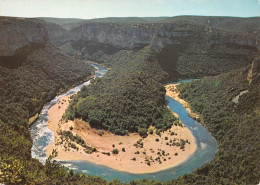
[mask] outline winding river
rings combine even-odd
[[[161,181],[167,181],[175,178],[186,173],[190,173],[204,164],[210,161],[214,156],[217,150],[218,145],[217,142],[207,130],[207,129],[197,122],[188,116],[188,112],[179,102],[172,98],[166,95],[166,102],[173,112],[176,112],[179,116],[180,120],[189,128],[196,139],[197,148],[196,152],[185,161],[181,164],[175,167],[165,170],[154,173],[148,174],[132,174],[115,170],[107,167],[84,161],[58,161],[62,164],[70,169],[81,172],[91,175],[96,175],[101,176],[105,179],[110,180],[117,178],[121,180],[121,182],[129,182],[130,180],[143,178],[160,180]],[[79,91],[84,85],[90,85],[90,80],[70,90],[63,94],[56,97],[50,102],[45,104],[39,116],[39,117],[31,127],[30,130],[33,141],[33,146],[31,152],[32,157],[40,160],[44,164],[47,157],[45,152],[46,148],[54,139],[54,135],[52,131],[47,127],[48,117],[48,110],[54,105],[63,97],[67,95],[72,94]],[[101,77],[108,71],[103,67],[96,64],[90,64],[98,69],[95,76],[97,77]]]

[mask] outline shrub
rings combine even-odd
[[[156,133],[158,136],[161,136],[161,131],[162,130],[158,129],[157,128]]]
[[[165,151],[163,149],[162,151],[162,155],[165,155]]]
[[[111,152],[116,155],[117,154],[119,153],[119,150],[117,149],[115,149]]]
[[[73,143],[69,143],[69,146],[74,149],[77,149],[77,146]]]
[[[102,154],[110,156],[110,152],[102,152]]]
[[[98,135],[103,136],[104,132],[104,130],[103,132],[102,130],[98,132]]]
[[[141,137],[146,138],[148,134],[147,135],[148,130],[145,128],[139,128],[138,131],[138,133]]]

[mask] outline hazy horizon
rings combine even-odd
[[[240,17],[260,17],[260,0],[149,0],[134,0],[130,1],[124,0],[54,0],[0,0],[0,16],[25,17],[39,17],[62,18],[96,19],[97,18],[122,17],[163,17],[186,16],[217,16]]]

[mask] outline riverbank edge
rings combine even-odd
[[[103,154],[92,154],[95,156],[91,157],[87,156],[89,154],[83,154],[77,151],[72,150],[68,152],[62,150],[63,146],[59,145],[60,146],[55,146],[59,141],[58,130],[59,124],[58,122],[59,118],[55,121],[53,121],[53,114],[56,113],[62,109],[66,109],[65,107],[70,95],[65,96],[56,104],[48,111],[49,115],[49,120],[47,124],[48,128],[54,133],[55,138],[46,148],[46,154],[49,155],[51,154],[53,149],[57,149],[58,153],[56,159],[66,161],[85,161],[90,162],[94,164],[106,167],[122,172],[139,175],[146,174],[151,174],[163,171],[180,165],[189,159],[197,150],[196,138],[193,135],[189,128],[185,126],[177,126],[181,131],[180,135],[187,134],[187,136],[181,138],[185,138],[188,136],[190,143],[189,149],[187,149],[185,156],[181,155],[181,150],[177,149],[180,157],[178,160],[172,161],[173,163],[166,165],[160,165],[159,167],[148,169],[144,171],[141,167],[139,163],[132,161],[131,166],[135,166],[135,169],[119,168],[120,164],[124,165],[124,162],[119,162],[122,159],[119,157],[113,162],[109,161],[111,157],[107,157],[107,160],[102,162]],[[109,133],[111,137],[108,143],[106,139],[106,147],[112,146],[112,144],[121,142],[123,140],[118,140],[118,142],[109,142],[115,139],[115,137],[128,137],[126,136],[117,136],[111,133]],[[62,130],[68,130],[69,126],[75,128],[75,120],[63,124],[61,124],[65,126],[61,126]],[[135,135],[136,137],[135,139],[136,141],[141,138],[137,133],[133,133],[129,136]],[[93,137],[94,134],[87,136],[94,141],[98,141],[96,137]],[[156,144],[155,138],[159,137],[154,133],[152,141]],[[120,148],[124,147],[129,150],[127,146],[124,146],[124,140],[120,147]],[[99,138],[104,137],[108,131],[103,131],[105,134]],[[72,131],[75,134],[82,136],[80,133],[75,133]],[[99,130],[92,129],[95,131],[93,132],[98,132]],[[99,158],[96,158],[96,155],[99,155]],[[60,108],[56,109],[58,105]],[[164,136],[159,139],[162,140]],[[93,144],[89,146],[94,147]],[[192,149],[192,152],[188,151]],[[135,170],[139,168],[141,170]],[[146,145],[146,142],[143,143]],[[61,118],[61,114],[59,117]],[[99,148],[96,149],[99,150]],[[114,164],[117,163],[117,165]]]
[[[96,76],[95,75],[96,68],[92,66],[94,70],[92,72],[91,70],[91,75],[88,76],[79,81],[75,82],[74,84],[70,86],[65,89],[62,89],[62,88],[58,90],[55,94],[56,95],[49,96],[51,97],[43,101],[41,106],[36,108],[36,110],[35,111],[36,113],[29,117],[28,122],[28,126],[30,127],[36,122],[39,117],[41,111],[46,103],[50,102],[51,100],[57,96],[58,96],[68,91],[68,90],[78,86],[79,85],[92,79]],[[90,65],[92,64],[90,63],[96,64],[95,62],[85,62],[88,63]],[[38,108],[38,111],[36,111],[37,110]]]
[[[167,84],[164,86],[166,90],[166,95],[174,99],[183,105],[188,112],[188,115],[192,118],[196,120],[200,119],[200,115],[197,113],[193,111],[192,110],[190,105],[186,100],[179,97],[180,93],[178,89],[178,85],[182,84],[180,83],[169,83],[171,84]]]
[[[189,132],[189,133],[193,139],[193,146],[191,147],[195,147],[194,151],[193,152],[188,154],[189,155],[177,163],[173,165],[158,169],[152,171],[144,172],[137,172],[124,170],[116,168],[113,168],[112,166],[101,164],[97,162],[84,159],[81,158],[69,157],[71,159],[61,158],[59,159],[66,161],[70,161],[72,160],[79,161],[79,160],[86,161],[99,165],[111,168],[112,169],[117,170],[123,172],[134,174],[150,174],[155,173],[169,169],[177,166],[180,165],[190,158],[197,150],[196,138],[193,135],[191,131],[187,128],[187,132]],[[54,145],[53,144],[57,138],[57,136],[55,136],[55,138],[53,142],[46,147],[46,155],[51,154],[51,152],[50,145]],[[49,124],[47,124],[48,128],[54,132],[54,135],[56,135],[56,130],[52,128],[51,128]],[[66,97],[65,95],[64,99]],[[52,149],[54,149],[53,147]],[[173,113],[174,115],[174,112]]]

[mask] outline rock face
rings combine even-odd
[[[35,44],[39,45],[44,44],[48,41],[48,35],[43,25],[38,23],[32,22],[25,19],[19,18],[13,18],[1,17],[0,20],[0,56],[11,56],[15,54],[17,50],[30,46],[32,43]]]
[[[57,45],[58,45],[62,44],[66,42],[70,39],[69,34],[69,32],[61,26],[57,24],[49,22],[46,22],[45,20],[33,18],[34,19],[26,19],[33,22],[38,23],[44,26],[47,32],[49,40],[50,40],[52,44]]]
[[[207,17],[177,17],[162,19],[154,19],[153,21],[144,19],[137,19],[134,21],[127,19],[119,19],[115,20],[111,19],[84,21],[79,22],[77,27],[72,27],[72,29],[68,30],[57,24],[45,21],[41,19],[32,19],[12,18],[2,17],[0,20],[0,56],[9,56],[14,54],[17,49],[30,45],[30,43],[40,44],[44,43],[49,39],[51,43],[60,46],[72,40],[74,47],[80,42],[81,47],[73,48],[79,51],[86,48],[84,43],[91,43],[92,48],[94,43],[99,46],[102,44],[119,49],[137,49],[147,45],[153,45],[154,51],[159,52],[168,45],[177,45],[203,42],[210,45],[231,43],[241,45],[251,46],[260,49],[260,29],[255,25],[259,19],[255,18],[249,19],[239,19],[215,17],[211,18]],[[228,28],[230,23],[236,30]],[[252,26],[245,27],[246,23]],[[83,51],[82,56],[87,54]]]
[[[248,76],[247,78],[249,82],[249,84],[256,83],[254,84],[258,84],[260,80],[260,58],[255,58],[255,60],[253,61],[249,70]]]
[[[161,23],[157,22],[153,23],[148,23],[122,24],[102,22],[87,22],[69,31],[70,39],[74,41],[80,40],[89,41],[94,41],[98,43],[109,44],[122,49],[133,49],[141,47],[145,45],[152,44],[157,52],[168,45],[173,44],[182,44],[188,41],[189,43],[194,42],[206,42],[210,45],[215,44],[221,44],[230,43],[234,44],[251,46],[260,49],[260,35],[258,30],[252,33],[247,32],[243,33],[233,31],[231,32],[224,29],[219,29],[211,25],[189,21],[177,21],[170,23],[171,22]]]
[[[114,54],[122,50],[138,50],[149,45],[154,56],[154,58],[169,75],[172,80],[177,80],[181,78],[193,77],[198,78],[208,75],[216,75],[234,69],[248,65],[248,61],[252,61],[252,56],[260,52],[260,33],[259,18],[240,19],[220,17],[203,17],[185,16],[183,17],[161,18],[117,18],[102,19],[74,22],[70,24],[66,24],[66,28],[61,24],[57,24],[40,19],[32,19],[8,18],[4,17],[0,18],[0,65],[9,68],[15,68],[21,66],[27,55],[27,52],[49,42],[59,47],[65,53],[78,59],[102,61],[105,56]],[[191,71],[188,69],[197,69]]]

